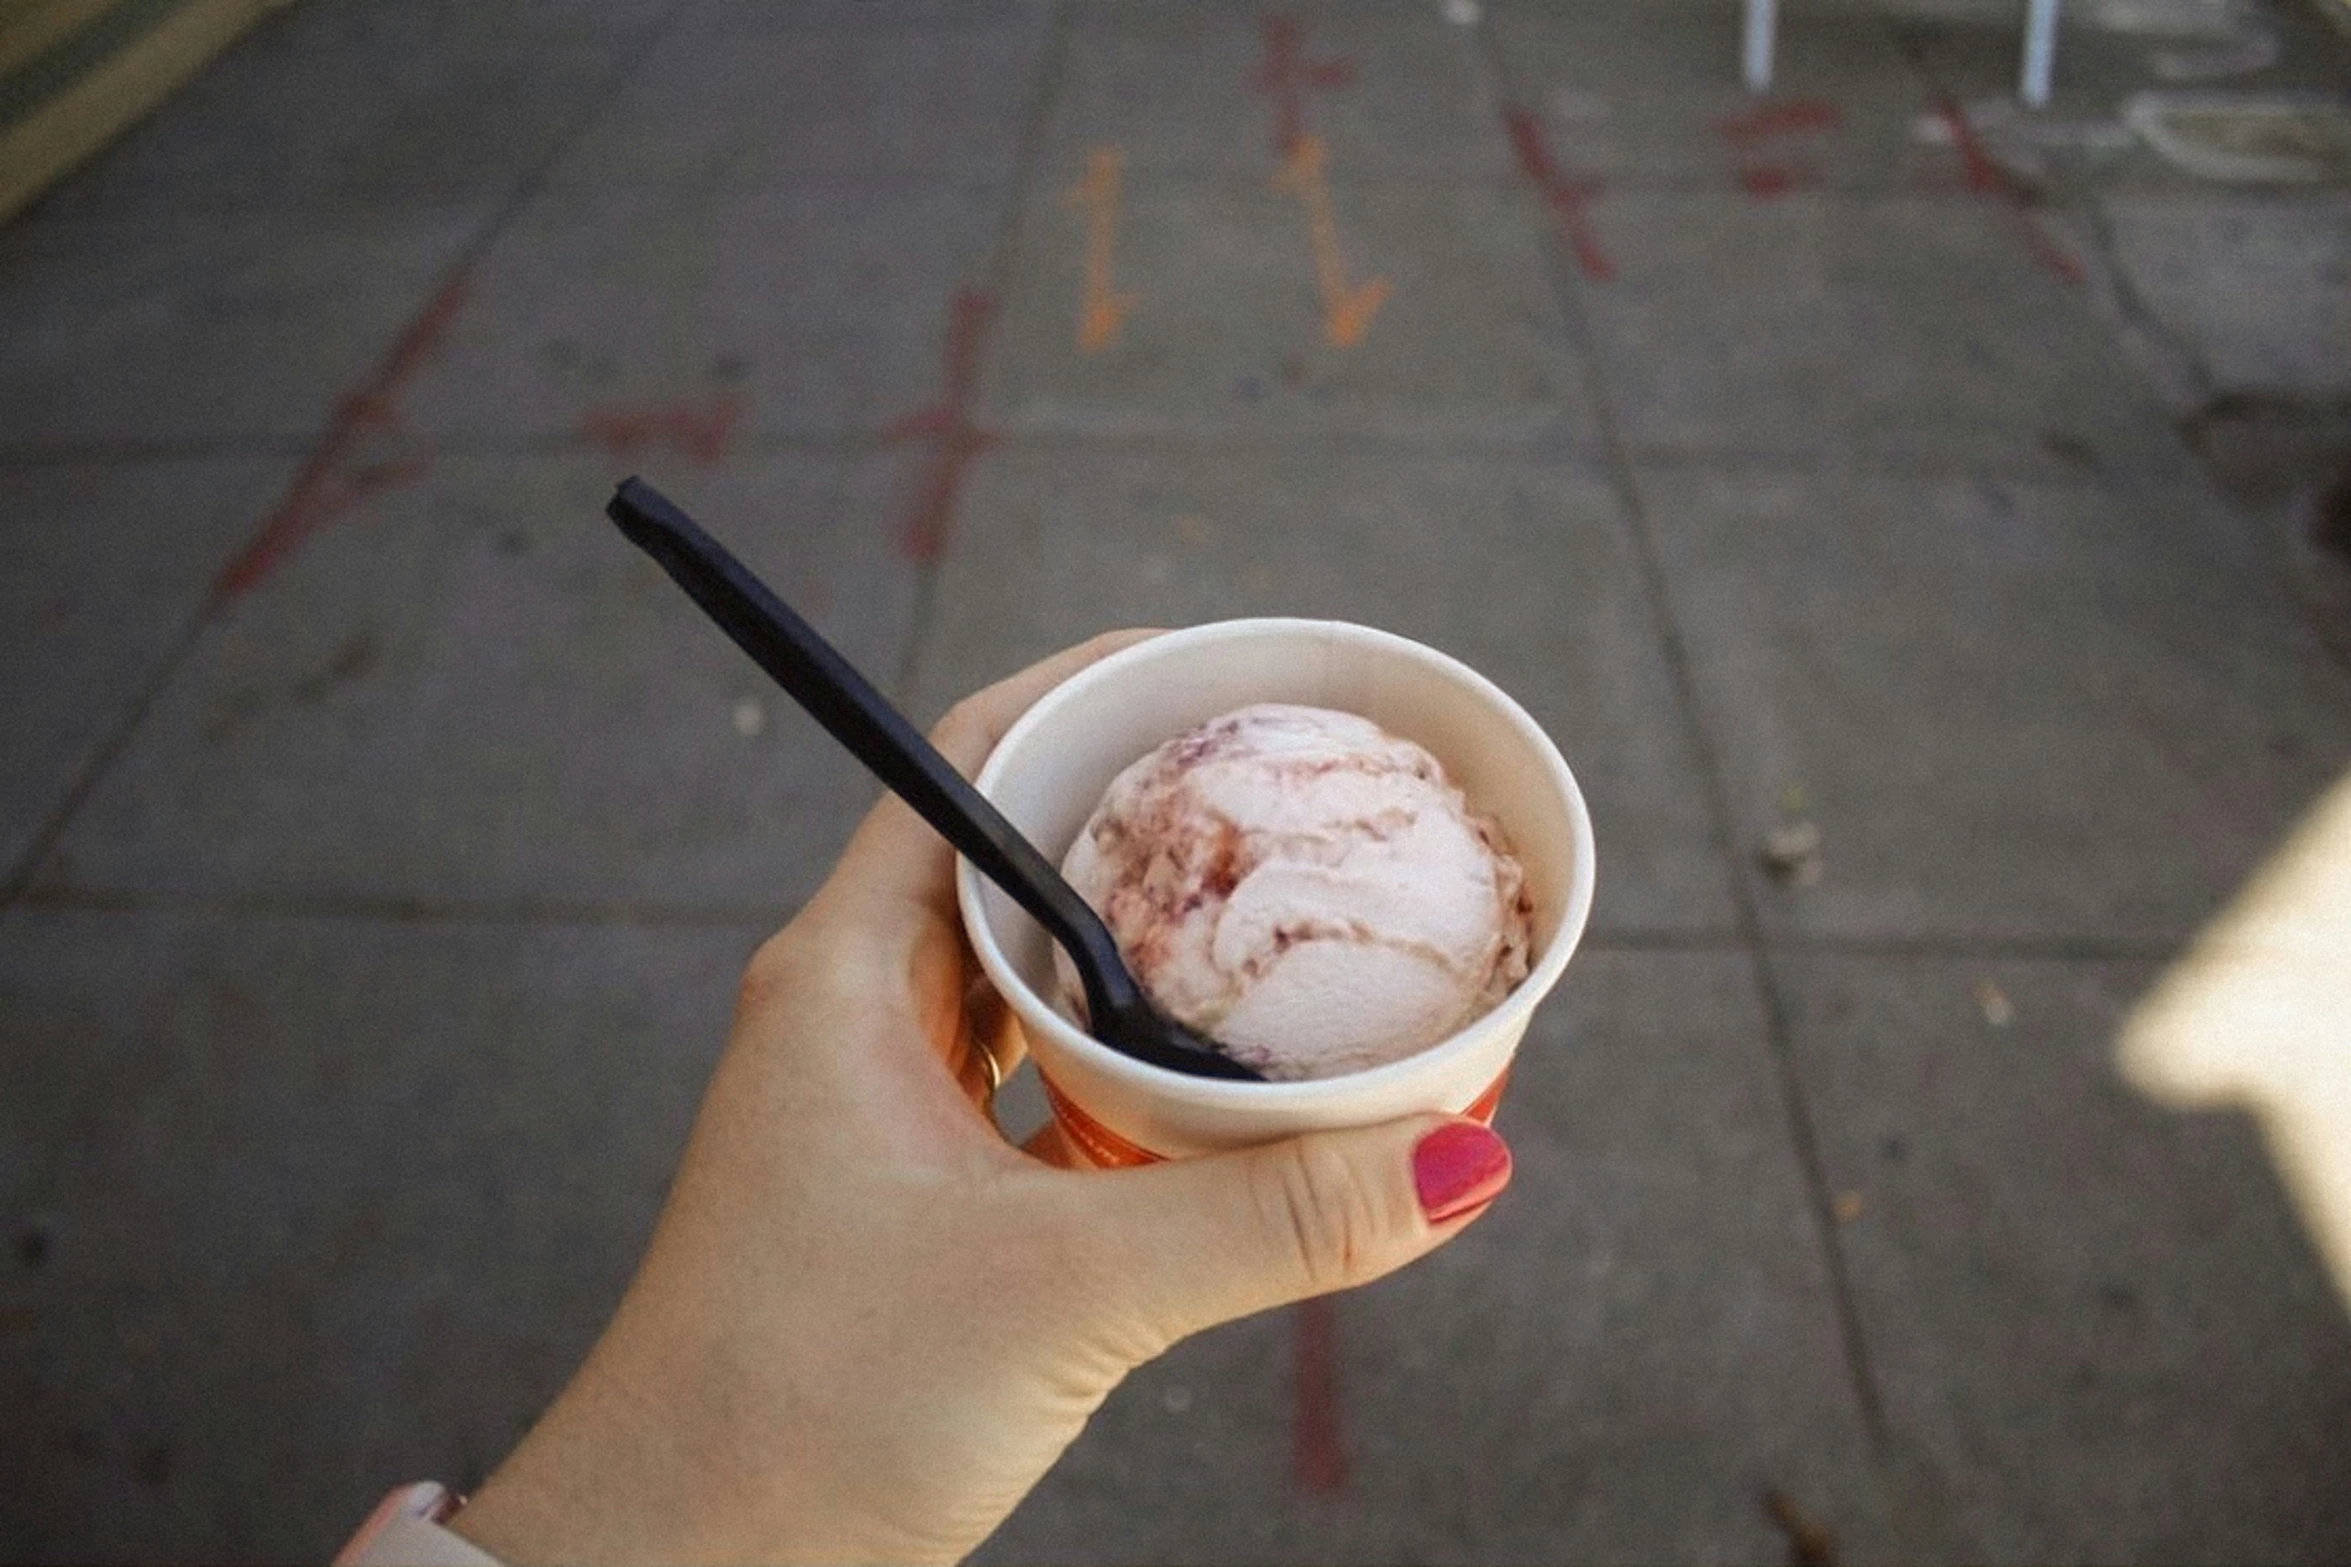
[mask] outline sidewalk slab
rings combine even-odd
[[[1447,1249],[1391,1278],[1330,1302],[1327,1327],[1301,1329],[1295,1310],[1219,1329],[1130,1380],[982,1554],[981,1560],[1057,1562],[1333,1560],[1355,1562],[1636,1561],[1785,1562],[1791,1549],[1763,1502],[1778,1490],[1831,1530],[1842,1560],[1886,1560],[1891,1541],[1837,1328],[1829,1278],[1768,1054],[1750,967],[1740,955],[1590,952],[1576,960],[1524,1047],[1496,1123],[1514,1149],[1514,1181],[1490,1213]],[[1324,1338],[1337,1357],[1331,1408],[1346,1478],[1334,1489],[1300,1483],[1295,1378],[1301,1336]]]
[[[2140,944],[2180,941],[2211,916],[2351,760],[2351,688],[2284,595],[2249,528],[2191,497],[1993,480],[1820,477],[1778,471],[1646,470],[1638,481],[1760,909],[1777,932],[1848,939],[2032,940]],[[1764,875],[1758,859],[1767,834],[1789,818],[1811,819],[1823,835],[1819,884],[1784,887]]]
[[[1839,462],[1970,464],[2060,474],[2092,464],[2116,471],[2184,461],[2157,405],[2077,291],[2037,255],[2020,214],[1993,195],[1856,199],[1816,193],[1773,199],[1625,192],[1593,203],[1589,220],[1618,275],[1578,287],[1623,438],[1638,452],[1783,454]]]
[[[82,774],[126,721],[204,602],[215,575],[237,550],[290,474],[290,460],[209,461],[57,465],[11,471],[1,467],[11,499],[0,519],[0,549],[11,563],[0,583],[0,756],[0,882],[11,876]]]
[[[1352,342],[1334,341],[1310,204],[1262,176],[1206,180],[1138,175],[1121,181],[1107,291],[1132,303],[1114,338],[1091,348],[1079,336],[1088,295],[1089,218],[1063,185],[1038,185],[1024,201],[1000,341],[982,384],[986,422],[1011,432],[1256,438],[1337,433],[1424,442],[1588,450],[1596,443],[1581,366],[1545,265],[1542,223],[1531,203],[1501,187],[1359,182],[1334,162],[1324,182],[1341,289],[1387,288]]]
[[[2101,202],[2119,265],[2136,298],[2194,358],[2215,396],[2276,402],[2351,403],[2351,193],[2203,192],[2187,195],[2111,194]]]
[[[467,300],[435,362],[418,378],[409,407],[416,426],[444,441],[499,444],[580,436],[611,420],[686,417],[735,436],[871,434],[939,397],[956,289],[980,281],[1006,198],[989,188],[919,179],[868,184],[797,183],[727,191],[632,185],[541,195],[499,236],[468,281]]]
[[[549,177],[557,187],[591,191],[626,185],[746,188],[807,175],[928,174],[1001,181],[1010,178],[1046,37],[1034,25],[816,28],[793,8],[763,7],[719,25],[705,11],[672,28]]]
[[[1313,134],[1325,141],[1334,167],[1352,178],[1483,181],[1507,176],[1510,149],[1485,89],[1475,33],[1449,23],[1435,5],[1355,3],[1341,6],[1260,9],[1253,6],[1084,6],[1074,12],[1066,63],[1047,137],[1044,173],[1058,182],[1076,178],[1094,148],[1114,145],[1134,172],[1266,176],[1280,166],[1290,135]]]
[[[217,619],[39,876],[51,891],[412,902],[727,909],[772,919],[811,892],[877,790],[602,514],[615,480],[640,465],[857,661],[886,682],[899,666],[914,610],[915,572],[883,522],[910,470],[902,458],[746,457],[705,468],[652,451],[634,456],[444,459],[416,486],[382,493],[326,526]]]
[[[2351,1323],[2279,1187],[2254,1124],[2237,1114],[2179,1115],[2148,1103],[2117,1079],[2113,1046],[2128,1008],[2157,978],[2153,966],[1809,957],[1786,959],[1798,1048],[1831,1181],[1852,1217],[1839,1231],[1895,1448],[1901,1508],[1915,1548],[1928,1561],[2339,1562],[2351,1548],[2351,1486],[2339,1459],[2351,1418]],[[1989,982],[2011,1009],[2005,1027],[1988,1023],[1979,988]]]
[[[564,45],[598,43],[619,47],[636,44],[677,9],[678,0],[503,0],[491,5],[478,0],[406,0],[394,7],[377,0],[303,0],[295,14],[307,23],[317,13],[316,25],[340,44],[383,51],[405,47],[452,48]]]
[[[623,6],[605,28],[584,25],[599,7],[535,8],[575,13],[574,26],[527,26],[507,6],[359,5],[305,2],[271,18],[175,94],[162,109],[49,196],[44,214],[145,218],[255,210],[335,210],[501,198],[595,110],[598,97],[649,19]]]
[[[785,29],[814,34],[826,30],[896,31],[947,26],[995,27],[1021,25],[1042,29],[1051,24],[1055,0],[796,0],[781,6],[774,0],[686,0],[676,17],[675,30],[680,33],[766,32]]]
[[[917,716],[928,719],[966,691],[1101,630],[1122,625],[1174,626],[1257,614],[1348,619],[1417,638],[1463,659],[1513,694],[1556,740],[1588,796],[1600,849],[1594,928],[1727,933],[1733,917],[1679,712],[1615,497],[1588,469],[1482,457],[1412,457],[1389,452],[1222,451],[1213,462],[1179,452],[1148,455],[1007,448],[977,465],[939,576],[910,691]]]
[[[1895,189],[1918,178],[1927,160],[1914,133],[1917,118],[1933,108],[1924,84],[1906,63],[1891,25],[1869,14],[1801,12],[1781,16],[1771,90],[1760,97],[1745,87],[1740,68],[1740,18],[1737,8],[1613,3],[1560,8],[1496,5],[1490,28],[1516,104],[1540,120],[1548,148],[1562,170],[1632,187],[1657,183],[1736,190],[1749,185],[1776,193],[1819,187],[1846,190]]]
[[[566,1382],[615,1305],[646,1241],[724,1029],[741,964],[761,934],[756,928],[675,930],[35,913],[19,909],[0,924],[0,1044],[12,1091],[0,1099],[0,1194],[10,1245],[0,1272],[1,1459],[15,1478],[0,1494],[0,1553],[12,1560],[326,1560],[393,1483],[429,1475],[471,1491]]]
[[[323,428],[340,399],[359,391],[490,215],[479,203],[334,213],[274,213],[101,221],[28,218],[0,231],[0,314],[11,326],[0,338],[0,456],[76,442],[178,445],[301,440]]]

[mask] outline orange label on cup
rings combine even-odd
[[[1052,1114],[1068,1144],[1096,1168],[1132,1168],[1166,1161],[1166,1156],[1140,1146],[1102,1124],[1065,1095],[1040,1068],[1039,1076]],[[1490,1125],[1510,1073],[1508,1066],[1462,1113],[1465,1117]]]
[[[1065,1096],[1040,1068],[1039,1074],[1051,1112],[1069,1144],[1087,1161],[1099,1168],[1130,1168],[1164,1161],[1165,1156],[1145,1149],[1108,1129]]]
[[[1485,1091],[1462,1112],[1464,1116],[1484,1124],[1490,1124],[1496,1111],[1511,1069],[1506,1065],[1501,1073]]]

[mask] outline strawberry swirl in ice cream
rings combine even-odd
[[[1138,980],[1163,1009],[1276,1081],[1329,1077],[1394,1061],[1438,1042],[1495,1005],[1527,976],[1533,914],[1518,861],[1492,821],[1473,810],[1430,752],[1358,716],[1314,707],[1262,703],[1215,718],[1148,753],[1114,780],[1063,862],[1064,875],[1104,918]],[[1083,1017],[1082,990],[1066,958],[1056,954],[1065,1000]]]

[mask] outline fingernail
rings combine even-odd
[[[1507,1146],[1497,1134],[1477,1122],[1458,1120],[1427,1133],[1412,1149],[1413,1172],[1419,1201],[1430,1224],[1452,1220],[1492,1200],[1507,1185],[1513,1164]]]

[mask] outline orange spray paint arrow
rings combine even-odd
[[[1087,231],[1083,297],[1076,340],[1081,352],[1092,353],[1113,345],[1137,296],[1113,290],[1115,239],[1122,179],[1122,153],[1113,145],[1094,149],[1082,180],[1064,197],[1068,205],[1086,211]]]
[[[1327,151],[1319,134],[1300,134],[1274,181],[1276,189],[1297,193],[1307,210],[1327,340],[1335,347],[1350,347],[1360,342],[1390,290],[1386,279],[1373,276],[1351,286],[1347,281],[1340,252],[1333,206],[1326,182]]]

